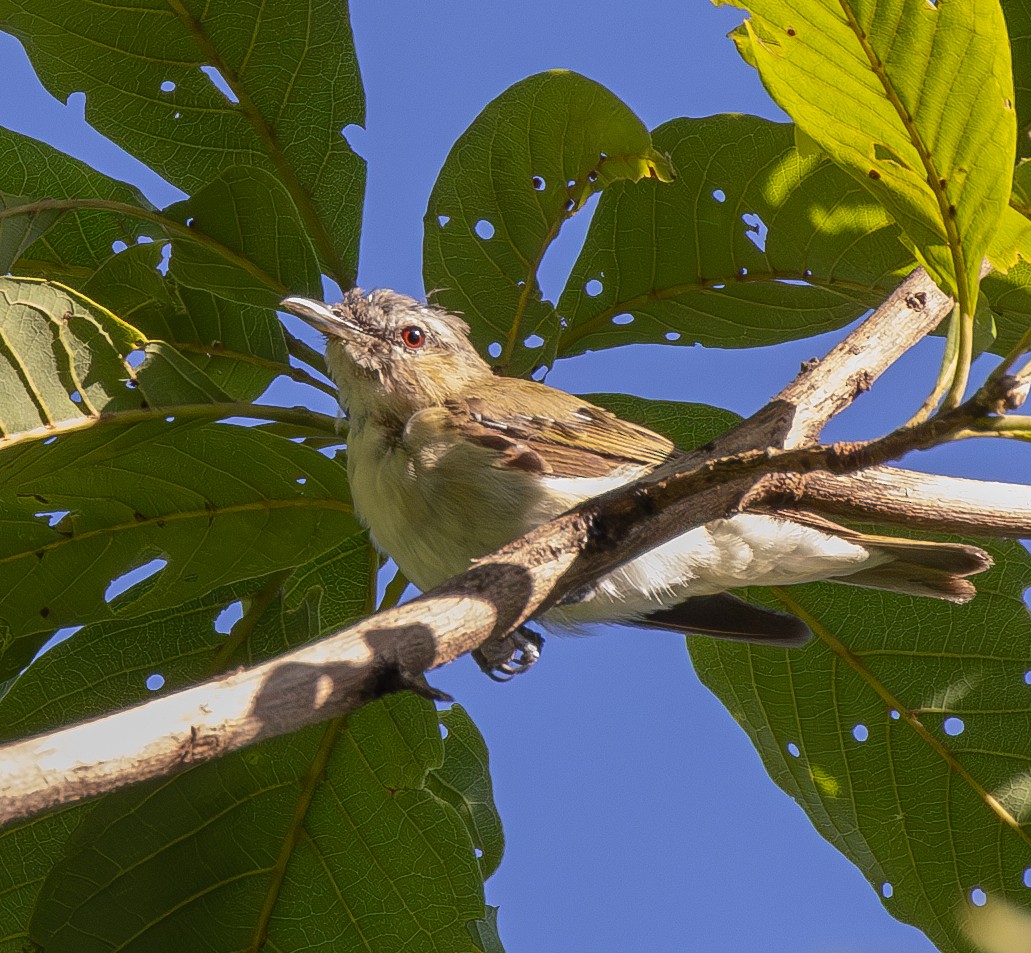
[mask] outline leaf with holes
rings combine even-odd
[[[803,337],[839,327],[881,301],[915,263],[897,239],[898,231],[878,203],[823,156],[798,152],[791,127],[750,116],[725,115],[701,119],[675,119],[652,131],[655,147],[668,153],[679,174],[671,185],[616,185],[603,195],[558,307],[568,324],[559,337],[558,356],[564,357],[604,347],[661,341],[724,347],[758,346]]]
[[[5,649],[0,666],[0,679],[18,670],[55,629],[88,621],[142,614],[160,606],[173,606],[221,585],[305,562],[355,531],[344,470],[317,452],[263,432],[201,421],[150,420],[128,425],[115,418],[81,431],[43,440],[24,441],[5,450],[0,485],[0,588],[20,594],[0,607]],[[151,586],[114,597],[107,587],[154,559],[167,563]]]
[[[431,950],[470,949],[462,934],[463,922],[484,916],[482,879],[473,856],[473,844],[455,807],[429,793],[426,782],[435,770],[452,776],[433,705],[409,694],[364,708],[360,713],[197,767],[181,775],[42,818],[21,829],[0,833],[0,867],[31,870],[11,903],[0,909],[2,935],[42,943],[50,948],[152,950],[178,945],[185,929],[204,935],[212,949],[243,949],[266,942],[284,949],[308,948],[315,934],[336,936],[343,945],[364,941],[370,949],[390,949],[389,932],[433,936]],[[219,589],[170,613],[163,609],[135,619],[93,624],[41,657],[17,682],[0,707],[5,733],[23,735],[139,701],[148,673],[161,672],[170,688],[191,683],[216,666],[258,660],[348,622],[365,613],[369,576],[377,564],[361,532],[303,568],[284,588],[279,574]],[[228,638],[212,631],[212,622],[226,603],[242,599],[247,608]],[[472,725],[451,725],[448,736],[468,750],[483,744]],[[183,877],[168,880],[169,867],[183,870]],[[81,823],[68,839],[71,817]],[[466,778],[479,790],[484,780]]]
[[[352,283],[355,274],[365,177],[365,162],[352,152],[342,134],[348,124],[364,122],[364,98],[349,20],[341,4],[314,0],[272,6],[259,0],[246,0],[230,7],[178,4],[163,7],[133,1],[107,8],[101,17],[75,0],[56,0],[44,9],[26,0],[0,0],[0,28],[23,40],[41,82],[62,102],[76,91],[84,91],[86,120],[186,193],[195,193],[233,166],[252,166],[277,179],[296,205],[324,269],[344,287]]]
[[[972,315],[981,265],[999,218],[1008,203],[1016,141],[1013,83],[1006,26],[997,0],[952,0],[935,5],[923,1],[821,0],[796,6],[773,0],[723,0],[745,9],[752,15],[733,35],[744,58],[758,69],[766,88],[804,133],[885,205],[917,254],[942,284]]]
[[[408,693],[369,704],[347,718],[313,727],[196,768],[169,782],[103,799],[69,842],[67,853],[41,888],[28,935],[47,949],[147,951],[176,948],[184,935],[203,934],[208,949],[307,949],[328,935],[337,949],[396,950],[402,947],[443,953],[476,952],[465,924],[484,916],[483,881],[468,833],[455,809],[426,789],[426,775],[444,759],[434,705]]]
[[[1025,679],[1031,657],[1031,621],[1021,596],[1031,582],[1031,560],[1019,543],[988,545],[998,563],[993,571],[975,577],[979,595],[966,607],[825,584],[779,590],[779,607],[804,617],[817,636],[804,650],[777,651],[703,638],[688,640],[698,675],[720,698],[750,736],[773,779],[799,802],[819,831],[859,867],[893,915],[924,930],[944,953],[974,953],[960,933],[960,921],[975,889],[1028,911],[1031,907],[1022,878],[1031,861],[1031,780],[1026,739],[1031,731],[1031,691]]]
[[[68,289],[41,280],[0,278],[0,436],[49,426],[104,411],[114,412],[138,408],[140,398],[125,386],[135,376],[124,360],[127,354],[142,343],[142,336],[132,327]]]
[[[42,440],[61,432],[94,426],[101,418],[117,418],[127,423],[154,417],[156,408],[178,407],[179,411],[212,419],[222,411],[211,405],[232,400],[199,366],[162,341],[147,341],[143,334],[101,306],[70,289],[36,279],[0,278],[0,431],[9,441],[0,443],[0,452],[16,440]],[[131,300],[149,304],[145,282],[132,289],[127,285],[114,298],[119,305]],[[122,252],[130,260],[154,253],[148,245]]]
[[[462,313],[471,326],[474,344],[494,358],[497,367],[511,374],[522,374],[546,362],[557,338],[560,320],[551,304],[542,300],[537,275],[541,260],[563,224],[595,192],[617,181],[647,179],[669,182],[673,172],[666,158],[653,147],[646,128],[624,103],[599,84],[569,71],[556,70],[529,77],[509,88],[486,107],[452,147],[431,194],[424,224],[424,282],[440,306]]]
[[[134,207],[152,213],[153,208],[137,189],[108,177],[48,145],[0,127],[0,274],[12,271],[73,283],[87,277],[94,268],[111,256],[113,242],[132,242],[141,236],[161,236],[161,228],[132,214]]]
[[[240,304],[209,292],[180,285],[159,270],[164,250],[155,243],[133,246],[107,260],[82,287],[84,293],[137,327],[148,338],[169,342],[233,400],[252,400],[261,394],[279,372],[287,369],[288,358],[282,327],[270,309]]]

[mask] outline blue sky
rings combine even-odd
[[[432,682],[467,706],[486,737],[508,845],[501,869],[488,884],[488,900],[501,906],[501,934],[509,953],[540,951],[761,951],[771,953],[927,953],[934,949],[922,934],[892,919],[862,875],[815,832],[803,812],[770,781],[745,735],[695,677],[681,640],[669,634],[614,629],[586,638],[548,639],[542,662],[528,675],[500,687],[484,678],[467,659],[435,674]],[[451,144],[491,97],[532,72],[558,67],[576,70],[610,87],[651,127],[673,117],[738,111],[783,119],[725,35],[741,18],[736,10],[662,0],[637,4],[554,0],[499,4],[457,0],[440,3],[358,0],[351,11],[368,100],[368,128],[351,131],[350,142],[370,163],[359,281],[365,287],[386,286],[421,296],[421,222],[431,186]],[[571,390],[616,390],[656,397],[710,402],[745,413],[756,409],[796,373],[800,361],[825,352],[837,337],[748,353],[644,345],[558,363],[548,382]],[[0,124],[48,141],[115,176],[132,181],[161,205],[181,196],[83,124],[81,95],[60,105],[39,88],[17,43],[0,34]],[[926,341],[829,431],[833,436],[874,434],[908,415],[929,387],[940,344]],[[911,465],[961,475],[1005,479],[1018,472],[1017,448],[997,442],[924,454]],[[561,287],[587,223],[585,214],[574,220],[545,259],[541,280],[549,297]]]

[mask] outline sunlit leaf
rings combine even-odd
[[[921,260],[972,311],[980,266],[998,220],[1009,199],[1016,138],[1013,81],[1005,22],[997,0],[950,0],[936,4],[918,0],[783,3],[778,0],[728,0],[752,15],[733,35],[744,57],[757,68],[769,92],[806,134],[879,199],[892,214]]]
[[[757,346],[807,336],[843,325],[880,301],[914,263],[897,239],[897,228],[869,194],[822,156],[798,152],[791,127],[750,116],[726,115],[700,119],[674,119],[653,131],[654,146],[668,153],[679,174],[670,186],[647,182],[615,185],[604,194],[558,307],[566,323],[558,341],[559,357],[622,344],[667,341],[725,347]]]
[[[780,590],[779,607],[803,616],[817,636],[804,650],[770,650],[700,637],[688,640],[695,668],[750,736],[773,779],[801,804],[817,829],[859,867],[893,915],[924,930],[943,952],[973,953],[958,931],[958,919],[976,889],[1028,911],[1024,871],[1031,866],[1031,776],[1028,771],[1026,741],[1031,728],[1031,699],[1025,677],[1031,655],[1031,621],[1021,596],[1031,581],[1031,563],[1024,548],[1015,543],[989,546],[998,563],[993,572],[975,577],[979,595],[966,607],[827,584]]]
[[[0,436],[25,431],[104,411],[111,412],[139,407],[140,397],[126,384],[134,384],[132,369],[123,361],[128,353],[142,342],[142,336],[132,327],[65,288],[37,280],[0,278]]]

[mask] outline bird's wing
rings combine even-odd
[[[601,477],[628,466],[654,468],[678,452],[672,442],[644,427],[627,421],[582,399],[531,381],[499,378],[488,394],[475,394],[448,402],[449,423],[460,431],[464,439],[499,452],[494,466],[526,470],[559,477]],[[547,407],[547,413],[531,412],[528,408]]]
[[[745,601],[727,592],[712,595],[691,597],[673,606],[650,613],[631,625],[668,629],[686,634],[703,634],[725,639],[778,647],[793,647],[805,644],[812,636],[811,630],[802,620],[792,615],[768,609]]]

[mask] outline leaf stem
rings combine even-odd
[[[220,403],[174,405],[110,412],[102,411],[98,414],[68,419],[51,425],[11,434],[0,439],[0,452],[22,444],[46,440],[58,435],[85,430],[100,425],[116,424],[121,426],[157,419],[173,417],[194,420],[219,420],[232,417],[242,417],[280,422],[323,431],[339,437],[335,418],[299,407],[287,408],[271,405],[259,405],[251,403]]]
[[[284,330],[288,353],[293,357],[307,364],[319,373],[328,378],[330,377],[324,355],[285,329]],[[331,392],[336,395],[336,389]]]
[[[963,309],[961,305],[957,305],[958,310],[957,327],[958,337],[952,381],[942,403],[942,410],[952,410],[961,404],[966,391],[973,355],[974,315]]]

